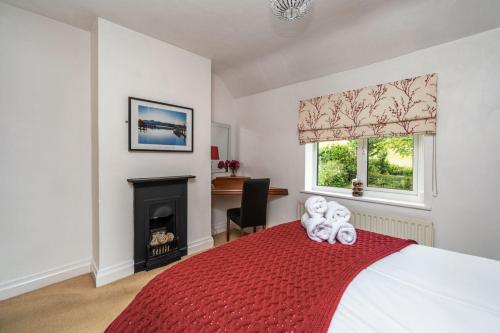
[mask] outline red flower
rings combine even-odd
[[[230,169],[234,171],[237,171],[240,167],[240,162],[236,160],[230,160],[232,161],[227,160],[225,161],[219,161],[217,166],[218,166],[219,169],[225,169],[227,173],[228,169]]]
[[[239,169],[240,167],[240,162],[236,160],[233,160],[229,162],[228,166],[230,169],[235,171]]]

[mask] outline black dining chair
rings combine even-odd
[[[233,208],[227,210],[227,242],[230,238],[230,229],[231,221],[239,225],[241,229],[248,227],[254,227],[254,233],[257,226],[262,226],[265,230],[267,213],[268,191],[269,191],[270,179],[249,179],[244,182],[243,187],[241,204],[241,208]]]

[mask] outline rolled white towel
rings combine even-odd
[[[342,223],[337,233],[336,239],[342,244],[347,245],[352,245],[356,242],[357,238],[357,234],[355,228],[349,223],[346,222]]]
[[[332,220],[336,221],[340,220],[345,222],[349,222],[351,217],[351,213],[349,209],[335,201],[331,201],[327,202],[327,209],[325,213],[325,218],[328,220],[332,219]]]
[[[301,224],[306,230],[307,228],[307,221],[310,217],[308,213],[304,213],[301,218]]]
[[[328,243],[332,244],[336,243],[337,237],[337,235],[342,225],[346,223],[345,222],[341,220],[336,220],[336,221],[332,219],[328,219],[327,222],[328,223],[331,225],[331,232],[329,238],[327,239]]]
[[[310,196],[305,202],[305,207],[308,214],[310,218],[317,217],[323,217],[328,207],[327,208],[327,203],[326,199],[320,196]]]
[[[329,239],[332,233],[332,224],[327,222],[325,218],[321,216],[318,216],[307,219],[305,222],[308,237],[312,240],[317,242],[321,242]]]

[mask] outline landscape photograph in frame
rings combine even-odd
[[[129,99],[129,151],[162,151],[193,152],[193,110],[192,108],[142,99],[131,97]]]

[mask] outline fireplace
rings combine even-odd
[[[174,176],[176,177],[142,178],[127,179],[134,187],[134,272],[150,270],[178,260],[187,253],[187,181],[195,176]]]

